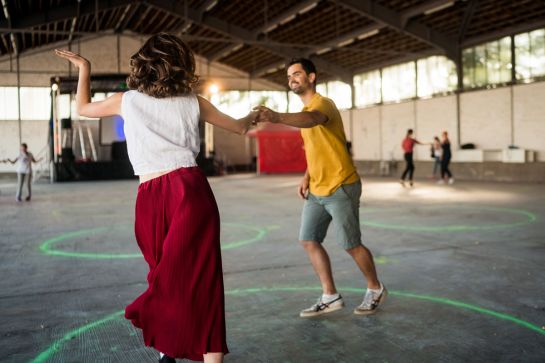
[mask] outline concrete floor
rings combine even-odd
[[[298,317],[299,310],[312,304],[319,295],[318,282],[297,240],[301,202],[294,193],[300,177],[238,175],[210,179],[222,214],[229,354],[225,362],[469,362],[545,362],[545,190],[544,185],[461,183],[442,187],[430,182],[419,182],[414,189],[404,189],[392,179],[364,180],[361,215],[364,242],[375,254],[380,276],[391,293],[383,309],[372,317],[353,316],[352,309],[361,301],[364,281],[349,256],[334,243],[333,232],[325,243],[331,256],[336,282],[347,303],[347,308],[323,318],[304,320]],[[0,181],[0,360],[4,362],[156,362],[157,352],[143,346],[140,332],[123,319],[120,311],[145,289],[147,267],[131,234],[137,181],[89,182],[35,185],[33,202],[15,203],[13,181]]]

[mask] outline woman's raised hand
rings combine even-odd
[[[80,69],[83,67],[88,67],[90,66],[90,62],[86,59],[78,54],[70,51],[58,49],[55,49],[55,54],[60,57],[66,59],[71,62],[74,66]]]

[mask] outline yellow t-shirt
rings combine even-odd
[[[323,124],[309,128],[301,129],[301,134],[303,138],[307,163],[307,167],[310,178],[310,183],[309,188],[310,192],[318,196],[328,196],[334,193],[337,188],[343,184],[350,184],[359,180],[359,176],[354,165],[351,157],[347,149],[345,135],[341,116],[333,101],[316,93],[313,97],[308,105],[303,108],[303,111],[317,110],[327,116],[328,120]]]

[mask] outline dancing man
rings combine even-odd
[[[289,64],[287,71],[288,84],[291,90],[300,97],[304,105],[302,112],[294,113],[279,113],[262,106],[256,108],[259,112],[257,122],[265,122],[280,123],[300,128],[304,143],[307,163],[307,170],[298,189],[299,196],[305,200],[302,215],[299,239],[309,258],[321,282],[323,293],[315,304],[299,313],[301,317],[311,317],[335,311],[344,307],[344,302],[334,283],[329,256],[322,244],[325,238],[329,224],[333,221],[336,233],[337,242],[349,253],[367,280],[367,289],[362,302],[354,311],[355,314],[366,315],[374,313],[379,305],[386,297],[387,291],[378,279],[372,254],[362,243],[359,219],[359,210],[361,191],[361,181],[348,151],[341,116],[334,102],[316,92],[317,72],[315,66],[309,59],[293,59]]]

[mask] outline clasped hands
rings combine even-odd
[[[251,114],[254,118],[253,120],[253,124],[257,124],[263,122],[280,123],[280,113],[272,110],[265,106],[261,105],[253,108]]]

